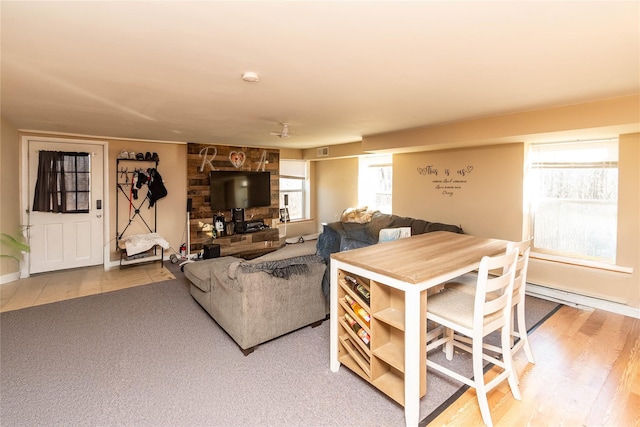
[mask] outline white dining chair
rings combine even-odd
[[[511,350],[512,358],[520,349],[524,349],[528,362],[534,364],[535,360],[529,342],[525,320],[525,301],[526,283],[530,251],[532,240],[526,240],[521,242],[509,242],[506,251],[516,249],[519,255],[516,269],[512,302],[511,331]],[[451,282],[444,284],[444,289],[452,289],[473,294],[475,291],[477,276],[474,272],[467,275],[462,276]],[[498,347],[485,343],[484,348],[491,351],[498,352],[502,350]],[[453,338],[469,343],[468,339],[464,337],[455,337]]]
[[[444,345],[447,360],[453,360],[453,345],[471,353],[473,365],[473,380],[433,361],[427,353],[426,366],[440,372],[476,389],[477,398],[484,423],[489,427],[493,426],[487,398],[487,393],[507,378],[514,399],[521,400],[518,382],[512,364],[510,345],[510,320],[513,294],[513,288],[518,258],[518,251],[513,249],[504,254],[492,257],[483,257],[480,263],[476,285],[474,294],[447,289],[427,298],[427,319],[438,326],[427,335],[427,352]],[[502,360],[485,353],[483,349],[484,337],[497,330],[500,330]],[[503,369],[494,379],[485,384],[484,378],[483,359]],[[454,341],[454,334],[460,334],[471,338],[471,346],[459,341]],[[500,270],[499,274],[494,276],[490,274],[490,270]]]

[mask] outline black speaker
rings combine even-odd
[[[207,259],[216,258],[220,257],[220,245],[218,244],[205,244],[203,248],[204,249],[203,258],[203,259]]]
[[[190,198],[188,198],[187,203],[187,209],[186,207],[187,212],[190,212],[192,208],[192,199]]]
[[[240,208],[236,208],[232,209],[232,218],[233,222],[241,222],[245,220],[244,209]]]

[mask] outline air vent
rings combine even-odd
[[[327,147],[320,147],[322,148],[317,148],[317,157],[327,157],[329,154],[329,148]]]

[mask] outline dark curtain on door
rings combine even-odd
[[[42,150],[39,154],[38,170],[33,203],[33,211],[64,213],[73,213],[88,212],[89,183],[89,153],[65,152],[46,151]]]

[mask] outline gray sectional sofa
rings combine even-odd
[[[458,226],[375,212],[364,222],[336,222],[323,225],[323,231],[317,239],[288,245],[276,251],[250,261],[228,256],[189,263],[184,266],[184,273],[191,283],[190,294],[239,346],[245,355],[251,353],[257,345],[308,325],[317,326],[328,316],[329,268],[331,253],[377,244],[381,229],[411,227],[411,235],[443,230],[462,233],[462,229]]]
[[[191,283],[190,292],[192,296],[238,345],[245,355],[251,353],[257,345],[308,325],[316,326],[321,324],[327,314],[327,300],[321,289],[321,283],[326,267],[322,259],[316,255],[316,240],[296,244],[288,245],[276,251],[249,261],[229,256],[204,260],[186,264],[184,268],[184,273]]]

